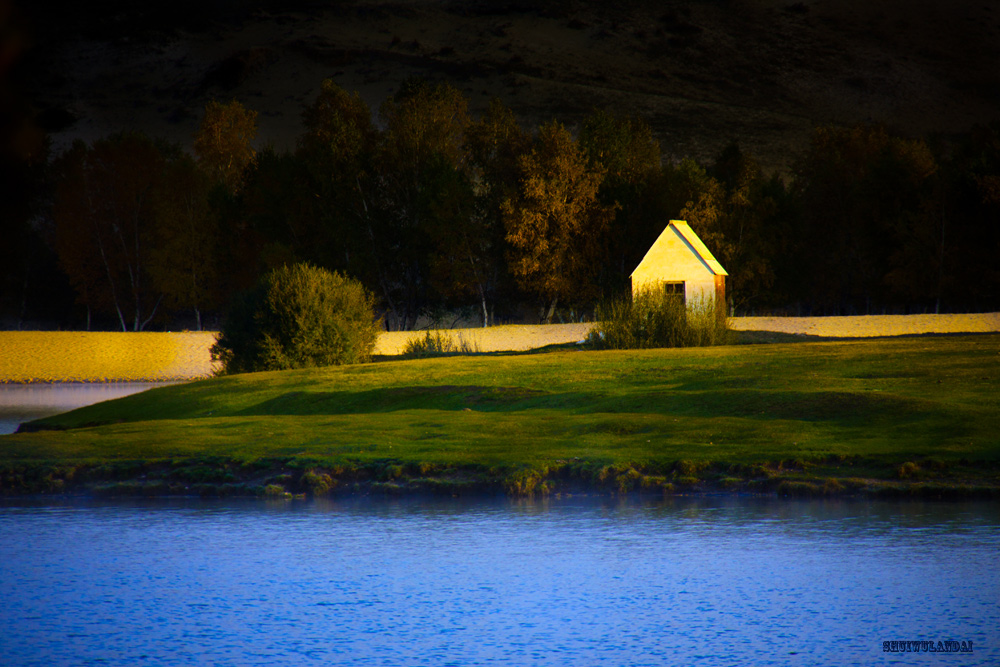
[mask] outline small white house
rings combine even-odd
[[[706,301],[712,302],[721,317],[725,317],[725,278],[728,274],[685,220],[672,220],[653,244],[631,275],[631,282],[633,295],[644,289],[654,288],[658,286],[679,296],[688,308]]]

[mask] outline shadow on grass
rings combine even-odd
[[[842,338],[826,337],[813,335],[766,331],[731,331],[734,338],[734,344],[741,345],[766,344],[805,342],[820,342],[842,340]]]
[[[643,393],[627,396],[582,392],[553,392],[523,387],[463,385],[407,386],[358,391],[320,392],[289,392],[249,407],[235,414],[239,416],[285,416],[375,414],[406,410],[474,411],[511,413],[532,410],[565,410],[590,414],[646,414],[704,418],[740,418],[764,421],[781,420],[833,423],[844,426],[874,425],[887,421],[940,421],[933,403],[889,394],[825,391],[772,391],[757,389],[720,389],[711,381],[693,381],[665,393]]]
[[[449,352],[434,354],[426,354],[418,359],[427,359],[447,357],[501,357],[522,356],[564,351],[581,351],[589,349],[586,345],[575,342],[552,344],[527,350],[509,350],[470,352]],[[397,355],[373,355],[371,359],[372,363],[395,362],[408,359],[403,354]]]

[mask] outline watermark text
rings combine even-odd
[[[955,641],[951,640],[945,641],[919,640],[921,641],[882,641],[882,652],[889,652],[964,653],[973,653],[973,641]]]

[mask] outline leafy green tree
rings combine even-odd
[[[302,113],[306,131],[299,141],[299,151],[309,155],[309,159],[319,162],[325,161],[329,164],[348,164],[370,148],[374,131],[370,109],[357,92],[350,94],[339,86],[330,78],[321,83],[320,91],[313,103]]]
[[[598,193],[604,174],[603,169],[591,167],[578,144],[561,124],[553,122],[540,127],[532,150],[518,161],[522,179],[517,193],[503,202],[503,209],[510,270],[522,288],[539,296],[546,305],[544,320],[550,322],[560,299],[580,302],[591,299],[596,291],[593,281],[600,256],[600,242],[613,214],[613,208],[600,204]]]
[[[162,177],[165,159],[157,145],[142,134],[127,133],[96,141],[91,147],[79,142],[57,162],[57,172],[60,176],[53,209],[57,255],[84,306],[115,314],[123,331],[142,331],[156,315],[162,296],[149,278],[148,259],[154,224],[153,194]]]
[[[243,197],[246,184],[257,164],[258,156],[252,145],[257,133],[257,112],[245,108],[239,101],[233,100],[227,103],[213,101],[206,105],[204,116],[193,139],[193,149],[199,167],[212,184],[208,196],[208,203],[218,231],[227,241],[219,247],[215,263],[219,277],[218,290],[224,296],[251,287],[261,274],[262,258],[266,242],[248,219]]]
[[[397,165],[401,170],[396,177],[415,181],[419,180],[417,175],[427,160],[440,155],[456,165],[463,157],[464,134],[469,122],[466,99],[459,90],[447,84],[434,84],[421,80],[410,80],[405,82],[398,93],[389,99],[380,107],[379,114],[386,127],[383,148],[383,156],[397,160]]]
[[[357,363],[370,360],[380,327],[373,314],[373,300],[370,294],[357,280],[303,263],[276,269],[265,275],[254,290],[241,296],[232,306],[212,351],[213,359],[222,361],[225,374]]]

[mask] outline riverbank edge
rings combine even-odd
[[[685,460],[652,464],[609,465],[594,461],[560,461],[534,466],[456,466],[387,460],[339,463],[295,458],[269,458],[250,461],[203,457],[167,460],[66,463],[32,462],[0,464],[0,497],[42,496],[255,498],[268,499],[355,496],[457,496],[558,497],[568,495],[622,495],[636,493],[655,496],[728,495],[829,498],[849,497],[936,500],[1000,500],[1000,463],[993,461],[957,461],[928,460],[897,462],[860,457],[830,457],[817,461],[787,460],[745,464]]]

